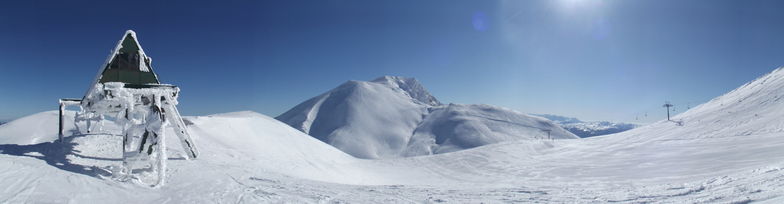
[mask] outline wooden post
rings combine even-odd
[[[59,121],[58,138],[60,142],[64,142],[64,129],[65,123],[64,125],[65,117],[65,107],[66,107],[70,105],[77,105],[82,101],[79,99],[59,99]],[[78,131],[78,126],[75,125],[77,129]],[[76,123],[75,121],[74,124]]]
[[[547,130],[543,129],[541,130],[547,133],[547,139],[548,139],[552,140],[551,133],[552,130],[548,129]]]
[[[548,135],[548,139],[552,140],[551,134],[551,130],[549,130],[547,131]]]
[[[63,143],[64,132],[63,134],[64,128],[64,105],[62,101],[59,101],[59,132],[58,130],[59,136],[59,142]]]

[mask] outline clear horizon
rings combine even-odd
[[[784,2],[774,1],[603,1],[581,0],[529,1],[439,1],[390,1],[369,3],[364,1],[297,1],[275,2],[233,1],[228,2],[142,1],[130,5],[108,2],[75,1],[0,2],[0,80],[4,82],[0,90],[0,120],[8,120],[57,108],[57,98],[80,98],[112,48],[126,30],[135,30],[144,49],[153,59],[153,65],[162,82],[181,86],[180,111],[185,115],[199,115],[246,110],[256,111],[273,117],[348,80],[369,80],[386,75],[416,77],[436,98],[445,103],[488,104],[510,108],[527,113],[554,114],[590,121],[600,120],[622,122],[647,123],[665,119],[664,100],[676,104],[676,114],[721,95],[784,65],[784,57],[778,49],[784,48],[784,13],[776,11],[784,6]]]

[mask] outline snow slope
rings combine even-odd
[[[491,144],[507,141],[513,141],[523,139],[563,139],[574,139],[573,135],[549,121],[536,117],[532,117],[513,110],[487,105],[468,105],[450,104],[446,106],[432,107],[430,112],[415,130],[404,155],[411,156],[445,153]],[[545,130],[550,130],[549,137]]]
[[[784,71],[779,69],[729,93],[674,117],[675,121],[663,121],[617,134],[576,140],[520,140],[495,143],[461,151],[426,156],[372,160],[357,159],[269,117],[250,112],[243,112],[188,118],[189,129],[202,152],[202,158],[188,162],[178,155],[177,145],[171,145],[168,183],[160,189],[151,189],[131,183],[112,180],[108,175],[107,166],[118,165],[120,139],[115,136],[98,134],[69,136],[64,144],[50,142],[56,139],[56,123],[41,124],[37,121],[55,120],[56,115],[41,113],[0,126],[0,200],[4,203],[90,203],[94,202],[125,203],[175,202],[180,203],[268,203],[272,202],[345,203],[434,203],[438,202],[467,203],[535,202],[554,203],[748,203],[754,201],[777,203],[784,199],[784,104],[778,101],[784,96]],[[39,141],[34,144],[16,144],[8,141]]]
[[[612,134],[621,132],[629,130],[635,128],[640,126],[636,124],[626,123],[620,123],[605,121],[589,121],[591,122],[582,121],[576,118],[560,116],[556,115],[548,114],[531,114],[533,115],[543,117],[553,121],[563,128],[572,133],[582,138],[604,135]]]
[[[551,131],[552,139],[572,139],[577,137],[543,118],[529,116],[512,110],[484,105],[443,105],[424,88],[416,79],[400,77],[384,76],[371,81],[349,81],[325,93],[310,99],[275,118],[289,125],[356,157],[373,159],[425,155],[450,152],[505,141],[528,139],[548,139],[547,131]]]
[[[20,118],[5,124],[0,125],[0,144],[18,144],[25,145],[51,141],[58,138],[58,125],[59,120],[58,115],[58,111],[47,111]],[[64,121],[66,129],[73,129],[73,119]],[[68,118],[74,118],[74,113],[69,111],[65,113]]]

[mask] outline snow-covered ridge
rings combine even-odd
[[[507,141],[524,140],[575,139],[574,135],[547,120],[529,116],[520,112],[505,108],[482,104],[471,105],[453,104],[431,108],[429,113],[415,130],[406,150],[404,156],[413,156],[444,153],[473,148],[489,144],[493,144]]]
[[[300,104],[275,118],[289,125],[356,157],[373,159],[434,154],[456,151],[505,141],[516,140],[570,139],[577,137],[544,118],[534,117],[508,109],[486,105],[461,105],[455,104],[443,105],[433,96],[415,78],[384,76],[371,81],[348,81],[333,89]]]
[[[576,118],[555,115],[549,114],[531,114],[533,115],[543,117],[553,121],[565,129],[574,134],[582,138],[604,135],[612,134],[621,132],[629,130],[634,128],[639,127],[639,125],[630,123],[620,123],[605,121],[582,121]]]
[[[784,131],[784,121],[779,117],[784,114],[782,104],[784,97],[784,68],[779,68],[769,73],[727,93],[672,117],[673,121],[678,122],[663,121],[649,125],[655,127],[662,125],[680,124],[682,128],[667,128],[666,133],[685,135],[691,138],[700,138],[717,137],[719,132],[728,135],[741,136],[745,135],[766,134]],[[627,132],[638,132],[638,128]]]

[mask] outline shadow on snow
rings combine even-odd
[[[73,136],[65,137],[63,142],[55,141],[28,145],[6,144],[0,144],[0,154],[28,157],[43,160],[48,164],[59,169],[75,173],[86,175],[93,177],[106,176],[110,176],[111,173],[94,166],[88,166],[72,163],[67,156],[71,155],[82,158],[111,161],[121,161],[121,159],[111,158],[103,158],[87,156],[78,154],[78,150],[74,150],[74,148],[77,144],[72,140],[75,138],[84,136],[85,135],[73,134]]]

